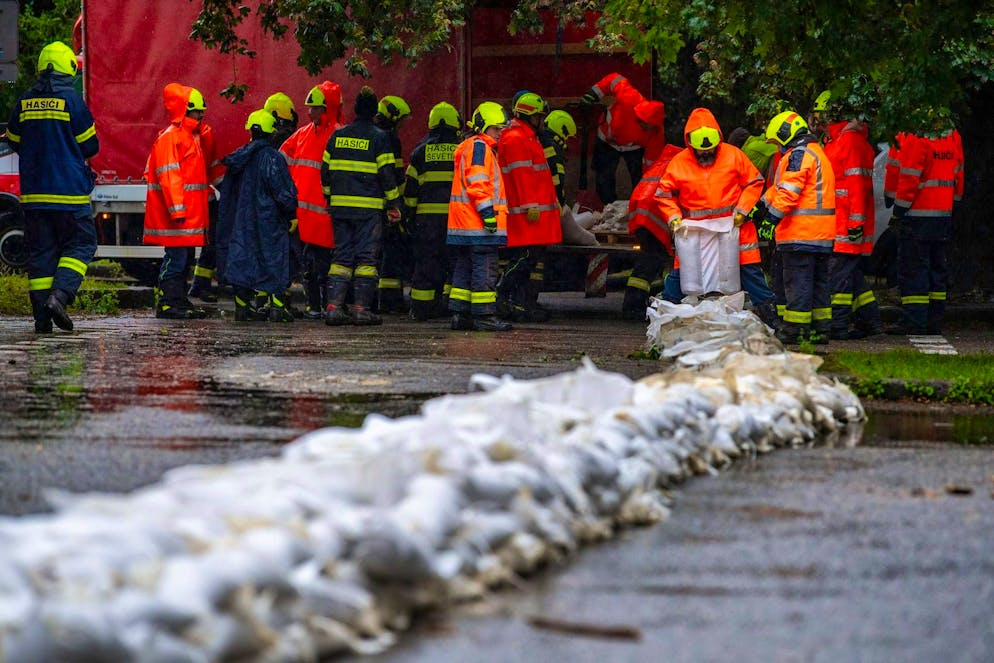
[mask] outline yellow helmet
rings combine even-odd
[[[314,86],[307,94],[304,104],[309,107],[324,107],[327,105],[324,93],[320,88],[320,86]]]
[[[721,136],[719,132],[715,127],[707,126],[700,126],[690,132],[688,136],[688,142],[690,147],[699,151],[709,151],[718,147],[721,140]]]
[[[430,112],[428,122],[428,128],[431,129],[443,123],[447,126],[453,129],[457,129],[462,124],[458,110],[452,105],[446,102],[440,102],[433,107]]]
[[[491,126],[504,127],[508,125],[510,121],[506,111],[500,104],[490,101],[486,101],[481,103],[476,109],[473,114],[470,126],[476,133],[483,133]]]
[[[808,126],[805,120],[798,114],[791,110],[787,110],[778,114],[772,119],[767,128],[765,134],[767,141],[776,142],[782,146],[786,146],[790,142],[800,133],[807,131]]]
[[[400,97],[392,95],[386,95],[379,100],[377,112],[391,121],[395,123],[401,119],[411,114],[411,109],[405,100]]]
[[[270,110],[264,109],[260,109],[251,113],[248,117],[245,127],[246,130],[257,128],[265,134],[272,134],[275,129],[276,119]]]
[[[187,112],[195,110],[206,111],[206,106],[205,99],[200,91],[194,88],[190,88],[190,94],[187,103]]]
[[[528,116],[538,114],[542,114],[546,112],[546,103],[542,97],[536,93],[530,92],[525,92],[518,96],[513,105],[513,112],[517,114]]]
[[[815,112],[824,112],[828,110],[830,99],[831,101],[831,93],[829,90],[825,90],[816,97],[812,111]]]
[[[39,74],[46,71],[50,65],[55,72],[73,76],[76,74],[78,65],[75,53],[67,45],[60,41],[56,41],[44,46],[40,53],[37,66]]]
[[[569,138],[577,134],[577,127],[574,120],[568,112],[561,110],[554,110],[548,114],[544,122],[548,129],[565,141]]]
[[[295,120],[295,108],[293,103],[289,96],[282,92],[278,92],[269,96],[264,105],[263,109],[272,113],[277,117],[284,120]]]

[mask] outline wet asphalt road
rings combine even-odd
[[[963,438],[975,445],[930,441],[948,439],[964,428],[946,407],[928,413],[878,413],[861,448],[786,450],[735,467],[718,477],[691,481],[677,490],[672,518],[657,527],[627,532],[616,541],[585,550],[562,569],[552,569],[483,603],[422,616],[411,633],[378,661],[932,661],[994,661],[994,631],[989,624],[994,601],[994,456],[989,412]],[[315,323],[235,325],[229,317],[179,323],[154,320],[148,313],[78,320],[76,332],[36,338],[25,319],[0,318],[0,511],[15,515],[43,510],[45,489],[124,491],[154,481],[169,467],[270,455],[305,431],[328,425],[357,425],[370,410],[391,415],[413,414],[426,397],[464,390],[475,371],[533,377],[574,369],[584,351],[601,367],[639,378],[655,371],[653,362],[627,358],[645,340],[642,326],[613,319],[621,303],[565,295],[547,303],[560,314],[551,324],[522,326],[507,335],[449,331],[444,320],[418,325],[393,316],[380,328],[331,328]],[[537,615],[583,624],[625,626],[638,640],[596,638],[532,627],[527,618]],[[946,337],[962,352],[990,351],[991,326],[966,321],[952,325]],[[903,339],[879,338],[870,347],[901,345]],[[967,496],[946,493],[949,484],[972,490]]]

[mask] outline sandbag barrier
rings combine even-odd
[[[817,375],[810,357],[786,353],[753,316],[707,300],[694,308],[653,302],[648,343],[662,344],[667,370],[636,382],[622,375],[600,371],[587,361],[575,371],[533,381],[474,376],[475,392],[429,400],[418,415],[393,420],[371,414],[360,429],[325,428],[297,439],[277,458],[173,469],[158,483],[125,495],[51,493],[55,513],[0,520],[0,660],[8,662],[127,663],[226,661],[313,661],[337,652],[377,653],[389,647],[418,608],[485,596],[488,591],[574,554],[582,544],[609,539],[622,527],[654,523],[668,515],[669,489],[695,474],[713,474],[740,456],[764,453],[778,447],[855,441],[865,416],[859,402],[847,388]]]

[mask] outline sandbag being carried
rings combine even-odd
[[[729,222],[730,228],[716,231],[710,227],[688,220],[675,234],[675,248],[680,261],[680,277],[681,289],[685,296],[700,296],[715,292],[731,294],[741,290],[739,268],[739,229]]]
[[[579,224],[576,219],[571,208],[564,206],[561,213],[562,243],[567,245],[590,246],[598,245],[599,243],[594,234]],[[592,219],[592,214],[588,213]]]

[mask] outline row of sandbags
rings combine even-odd
[[[668,514],[668,489],[695,474],[712,474],[741,455],[852,436],[865,415],[849,390],[818,377],[810,360],[781,351],[752,316],[704,301],[697,313],[655,302],[649,344],[673,332],[669,369],[638,382],[585,365],[573,372],[530,381],[476,375],[472,392],[427,401],[419,415],[392,420],[371,414],[360,429],[324,428],[290,444],[279,458],[171,470],[158,483],[125,495],[51,494],[55,513],[0,520],[0,662],[177,663],[197,661],[313,661],[338,651],[375,652],[388,648],[418,608],[483,596],[489,590],[575,553],[582,544],[611,538],[621,527],[654,523]],[[722,334],[733,349],[712,346]]]

